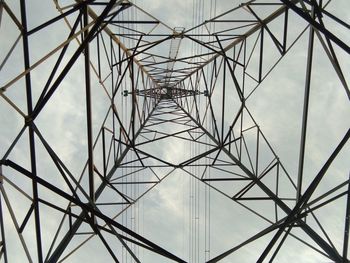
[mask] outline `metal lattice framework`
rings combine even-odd
[[[206,20],[190,29],[170,27],[134,3],[122,0],[99,1],[89,0],[63,1],[55,0],[40,4],[55,6],[55,13],[34,10],[26,0],[10,1],[0,0],[0,94],[1,98],[0,225],[0,262],[113,262],[254,262],[289,262],[301,256],[315,262],[348,262],[350,198],[349,169],[349,119],[341,117],[349,113],[349,21],[337,15],[337,1],[307,0],[258,0],[246,1]],[[297,123],[293,136],[298,138],[297,155],[288,160],[280,159],[278,153],[259,123],[259,116],[270,114],[253,110],[261,101],[270,99],[279,92],[301,108],[290,122]],[[139,221],[161,201],[152,199],[152,194],[170,181],[172,190],[189,185],[185,190],[188,216],[183,250],[171,245],[175,242],[174,230],[169,216],[169,235],[161,226],[167,223],[156,219]],[[320,98],[313,83],[318,86],[330,82],[331,94],[337,94],[337,101],[325,95],[321,99],[329,109],[324,109],[322,126],[312,121],[315,116],[313,97]],[[310,168],[310,154],[315,138],[309,134],[316,130],[322,130],[331,137],[329,143],[322,139],[322,147],[316,149],[320,161]],[[274,73],[289,56],[296,64],[286,64],[287,83]],[[162,237],[145,233],[153,222]],[[227,225],[220,225],[220,218],[229,213]],[[284,163],[294,162],[296,168],[289,172]],[[265,83],[276,90],[264,95]],[[293,58],[293,49],[301,49],[301,56]],[[340,107],[334,116],[326,115],[336,106]],[[293,80],[297,80],[298,94],[293,93]],[[272,111],[283,111],[285,100],[281,99],[280,107]],[[227,238],[214,227],[226,229]],[[236,232],[230,232],[233,224],[237,226]],[[321,64],[327,64],[327,70],[322,69]]]

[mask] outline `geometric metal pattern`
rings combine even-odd
[[[255,0],[236,3],[196,0],[193,6],[193,28],[171,27],[134,2],[124,0],[96,1],[92,0],[48,1],[42,4],[42,10],[24,0],[12,1],[0,0],[0,125],[0,262],[161,262],[289,262],[290,258],[314,262],[349,262],[350,193],[349,144],[349,58],[350,52],[349,23],[337,13],[343,11],[341,2],[316,0]],[[280,123],[288,123],[292,129],[281,142],[269,137]],[[215,7],[222,5],[222,14],[213,13]],[[284,152],[292,146],[296,154]],[[287,107],[295,110],[283,116]],[[279,116],[269,123],[268,116]],[[169,207],[162,211],[163,200]],[[262,104],[270,111],[262,112]],[[182,228],[175,220],[183,220]]]

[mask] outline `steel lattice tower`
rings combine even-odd
[[[17,1],[0,0],[0,156],[0,262],[209,262],[349,262],[350,187],[349,180],[349,114],[350,30],[347,0],[275,0],[215,1],[193,0],[193,28],[172,27],[135,1],[120,0],[100,1],[89,0]]]

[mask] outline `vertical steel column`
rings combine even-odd
[[[349,241],[349,237],[350,219],[350,182],[348,182],[348,183],[347,202],[345,218],[345,225],[344,234],[343,253],[343,258],[344,262],[347,262],[348,249]],[[349,181],[350,179],[350,174],[349,176]]]
[[[264,28],[262,25],[261,29],[260,40],[260,53],[259,58],[260,56],[259,65],[259,84],[262,80],[262,74],[263,62],[264,46]]]
[[[0,0],[0,29],[1,27],[2,18],[3,8],[3,4],[4,4],[3,0]]]
[[[311,81],[312,65],[313,54],[314,38],[314,28],[310,25],[309,38],[308,48],[307,65],[306,72],[305,87],[302,122],[301,134],[300,147],[299,155],[298,174],[297,185],[296,202],[297,204],[301,196],[302,188],[303,174],[305,154],[306,134],[307,130],[308,110],[309,106],[310,88]],[[312,10],[312,16],[314,19],[314,7]]]
[[[130,62],[130,69],[129,67],[130,72],[131,84],[131,97],[132,101],[131,120],[132,138],[131,144],[133,148],[135,145],[135,127],[136,105],[137,101],[136,100],[135,81],[134,64],[134,63],[131,57],[129,64]],[[136,52],[136,48],[135,47],[135,51],[134,54]]]
[[[95,33],[98,31],[99,27],[102,23],[105,18],[116,4],[117,4],[117,0],[111,0],[106,6],[104,10],[96,20],[95,23],[89,32],[84,36],[86,37],[72,57],[68,63],[64,70],[58,78],[53,85],[56,89],[60,83],[64,78],[66,73],[68,72],[82,52],[85,50],[85,46],[89,44],[87,43],[92,40],[96,35]],[[82,219],[78,219],[72,224],[71,228],[62,239],[60,243],[56,248],[47,261],[50,262],[57,262],[64,251],[80,226],[82,222]],[[93,196],[96,198],[102,191],[100,193],[98,188]],[[38,114],[43,107],[46,102],[37,109]],[[49,92],[49,97],[44,101],[48,100],[54,91]],[[84,212],[82,212],[81,216],[84,216]],[[118,12],[120,12],[120,8]]]
[[[226,90],[226,63],[228,63],[225,59],[224,63],[223,74],[223,82],[222,99],[222,113],[221,133],[221,139],[219,136],[219,140],[220,140],[222,145],[223,145],[224,139],[224,135],[225,117],[225,108]]]
[[[0,258],[1,260],[1,255],[3,252],[4,256],[4,262],[6,263],[8,262],[7,255],[6,244],[5,233],[3,215],[2,206],[1,191],[0,194],[0,224],[1,238],[1,242],[0,247],[2,247],[0,251]],[[2,168],[2,167],[0,164],[0,187],[3,187]],[[1,4],[1,0],[0,2]]]
[[[95,198],[94,177],[94,172],[93,149],[93,145],[92,116],[91,93],[90,67],[89,40],[85,47],[84,52],[85,74],[86,99],[87,134],[88,150],[88,162],[89,192],[89,196],[93,206],[95,202]],[[83,24],[85,28],[88,24],[88,9],[87,5],[84,5],[83,10]],[[84,33],[84,39],[87,39],[89,34],[88,29]]]
[[[37,253],[39,263],[43,262],[42,249],[40,219],[38,197],[38,188],[36,180],[32,180],[33,197],[33,201],[35,222]],[[20,2],[22,29],[23,48],[24,64],[25,70],[30,69],[29,45],[28,43],[27,22],[25,0],[21,0]],[[28,125],[29,135],[30,158],[31,164],[31,172],[33,177],[36,178],[37,177],[36,164],[35,141],[34,135],[34,131],[32,125],[33,119],[27,118],[25,123]],[[27,104],[28,116],[31,116],[33,109],[32,99],[31,80],[30,71],[25,76],[26,94]]]

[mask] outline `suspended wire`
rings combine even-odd
[[[183,217],[182,222],[182,255],[186,255],[185,246],[185,240],[186,230],[185,226],[186,222],[186,214],[185,207],[186,197],[186,193],[184,177],[184,173],[179,174],[181,175],[182,193],[182,213]]]
[[[205,261],[210,260],[211,256],[211,185],[211,168],[209,167],[209,163],[212,156],[210,153],[209,158],[206,159],[207,168],[206,172],[205,177],[209,179],[205,185],[205,224],[204,222],[205,230],[205,239],[204,243],[205,248],[204,249]],[[210,0],[210,18],[215,17],[217,12],[217,0]],[[211,114],[208,114],[206,118],[205,124],[207,129],[212,133],[214,128],[213,125],[213,119]],[[215,23],[209,23],[208,28],[211,34],[215,33]],[[206,150],[209,150],[209,139],[206,135]],[[209,76],[210,70],[209,66],[207,66],[207,76]],[[210,36],[209,39],[210,42],[214,40],[214,36]],[[208,88],[209,90],[209,95],[211,92],[211,84]],[[208,78],[208,83],[212,83],[209,80]]]
[[[200,255],[200,216],[200,182],[197,178],[196,180],[197,188],[197,214],[196,218],[197,222],[197,262],[199,263],[200,261],[199,255]],[[197,143],[195,143],[197,149],[196,151],[196,155],[198,156],[200,151],[199,148],[199,144]],[[200,169],[199,166],[196,166],[196,174],[199,178]],[[197,163],[201,162],[198,159]]]
[[[191,26],[193,29],[195,22],[195,0],[193,0],[192,3],[192,19]],[[194,53],[194,41],[191,41],[191,54],[193,57]]]
[[[202,253],[203,250],[208,251],[210,250],[210,245],[208,245],[209,231],[208,221],[209,213],[208,205],[209,203],[209,193],[208,186],[205,186],[204,193],[204,210],[201,206],[203,202],[201,199],[201,182],[195,177],[191,176],[189,182],[189,242],[189,255],[188,261],[192,263],[203,262],[206,258],[210,258],[210,256]],[[206,9],[206,5],[204,0],[192,0],[192,27],[194,27],[193,33],[199,41],[205,41],[203,35],[205,28],[203,27],[195,27],[204,20],[204,16]],[[191,55],[194,56],[193,62],[198,63],[202,62],[200,56],[194,57],[203,53],[203,47],[193,41],[191,47]],[[200,155],[201,145],[195,141],[191,141],[190,151],[191,157]],[[200,101],[203,98],[196,97],[199,112],[196,112],[195,106],[190,113],[193,117],[197,118],[197,114],[205,112],[205,107],[201,106]],[[198,164],[200,164],[199,159],[190,168],[190,172],[197,177],[201,177],[201,170]],[[189,87],[198,90],[203,90],[203,81],[199,74],[193,81],[194,87]],[[201,215],[203,214],[204,220],[204,231],[202,231]],[[210,10],[210,14],[212,17],[212,6],[214,5],[213,0],[211,0]],[[201,243],[203,232],[205,237],[205,243]],[[195,98],[191,98],[193,104]],[[206,117],[206,124],[208,121],[208,117]],[[194,137],[198,136],[195,132]]]
[[[193,179],[194,178],[190,177],[189,188],[189,239],[188,237],[189,245],[189,262],[191,263],[192,261],[192,197],[192,189]],[[190,154],[192,157],[192,141],[190,144]],[[191,166],[190,172],[192,172],[192,168]]]

